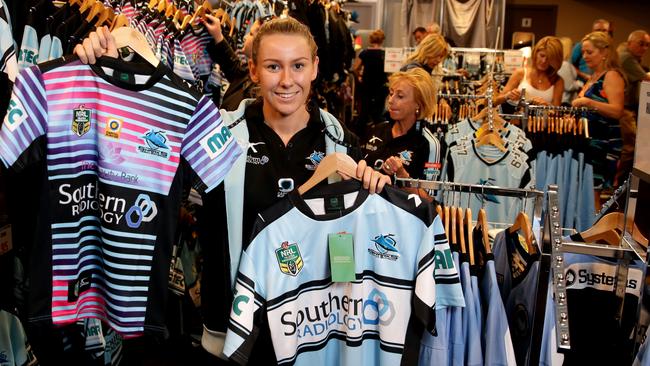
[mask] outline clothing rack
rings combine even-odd
[[[640,251],[629,245],[614,246],[591,243],[583,243],[567,242],[562,239],[562,229],[560,223],[560,214],[558,198],[558,186],[550,185],[546,193],[547,210],[543,229],[541,257],[537,294],[537,302],[532,330],[532,340],[530,357],[527,364],[532,365],[539,364],[541,346],[542,342],[544,318],[549,275],[552,280],[553,300],[555,304],[555,326],[558,351],[566,351],[571,349],[571,340],[569,330],[569,323],[568,300],[565,286],[563,253],[577,253],[617,259],[615,294],[619,301],[617,320],[621,321],[624,304],[629,265],[632,260],[641,259]],[[639,307],[643,297],[639,296]]]
[[[463,193],[471,193],[480,194],[484,193],[507,197],[528,198],[539,198],[541,204],[541,198],[545,194],[542,191],[531,189],[509,188],[489,185],[469,184],[443,181],[433,181],[408,178],[397,178],[396,181],[400,186],[408,188],[421,188],[426,190],[445,191]]]
[[[484,95],[466,94],[459,94],[447,93],[439,92],[438,94],[438,98],[448,98],[469,99],[481,99],[486,98],[487,95],[483,94]]]

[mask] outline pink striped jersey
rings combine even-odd
[[[201,33],[197,35],[190,31],[189,33],[182,38],[180,44],[185,55],[196,78],[197,77],[208,76],[212,70],[212,61],[207,51],[207,47],[210,42],[213,42],[212,37],[203,27]]]
[[[51,294],[42,294],[43,301],[30,310],[30,320],[52,320],[54,324],[68,324],[84,318],[100,318],[125,337],[139,336],[145,331],[164,332],[164,304],[172,245],[183,191],[191,184],[208,192],[220,183],[241,151],[210,98],[201,96],[190,89],[162,63],[156,69],[150,65],[103,57],[94,65],[84,65],[76,59],[62,58],[25,69],[17,77],[7,115],[0,130],[0,158],[7,167],[22,168],[45,160],[48,180],[43,197],[49,197],[49,221],[38,228],[51,239],[51,268],[42,268],[43,283],[51,283]]]

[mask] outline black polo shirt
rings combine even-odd
[[[280,137],[264,121],[261,100],[257,100],[247,108],[245,114],[249,135],[249,146],[247,154],[243,218],[243,228],[244,250],[247,246],[251,231],[258,213],[266,209],[283,197],[294,188],[296,189],[311,177],[319,162],[325,155],[326,146],[324,129],[325,125],[320,116],[320,112],[316,104],[309,104],[310,118],[306,127],[295,134],[285,146]],[[346,131],[346,142],[356,147],[349,150],[349,154],[356,162],[361,158],[361,154],[356,137],[352,138],[351,134]]]
[[[429,144],[426,138],[422,135],[423,121],[418,121],[406,134],[396,138],[392,137],[392,127],[395,122],[389,121],[375,125],[368,134],[368,139],[362,146],[364,157],[368,164],[381,171],[381,167],[385,160],[392,156],[396,156],[400,157],[405,168],[411,178],[420,179],[425,179],[424,171],[426,163],[433,164],[440,162],[428,162],[429,154]]]

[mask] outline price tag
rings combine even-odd
[[[336,234],[328,234],[328,240],[331,272],[332,282],[349,282],[355,280],[355,266],[354,259],[353,238],[352,234],[344,233],[340,233]]]

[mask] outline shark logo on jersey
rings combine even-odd
[[[412,158],[413,152],[408,150],[404,150],[404,151],[399,152],[399,157],[402,161],[403,164],[407,166],[412,162]]]
[[[372,255],[378,258],[387,259],[395,261],[399,258],[399,252],[396,241],[393,237],[396,235],[392,234],[381,234],[376,236],[371,240],[374,244],[376,250],[372,248],[368,248],[368,252]]]
[[[280,248],[276,249],[276,258],[278,262],[281,272],[285,274],[290,275],[295,277],[302,269],[304,264],[300,252],[299,248],[297,243],[288,244],[290,243],[288,241],[284,241]]]
[[[166,132],[161,130],[159,131],[150,130],[142,137],[147,146],[138,146],[138,150],[143,153],[149,154],[160,157],[164,158],[168,158],[169,153],[162,150],[170,150],[169,146],[167,144],[167,138],[165,135]]]
[[[500,201],[496,198],[496,196],[492,194],[485,194],[487,193],[478,194],[478,193],[474,195],[480,200],[483,201],[492,202],[500,205]],[[480,179],[478,183],[479,185],[490,186],[494,186],[493,182],[495,182],[495,179],[491,178],[487,178],[489,179]]]
[[[91,124],[91,110],[84,107],[84,105],[80,105],[79,107],[73,110],[73,119],[71,125],[71,129],[73,133],[80,137],[86,134],[90,130]]]
[[[309,170],[315,170],[318,166],[324,157],[326,155],[322,152],[314,150],[308,157],[306,157],[311,163],[312,164],[307,164],[306,163],[305,168]]]

